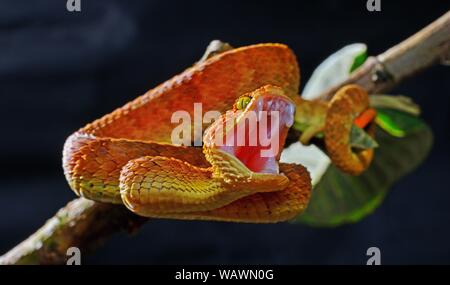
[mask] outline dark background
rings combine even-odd
[[[0,1],[0,119],[1,123],[0,156],[0,253],[5,252],[37,229],[62,206],[75,197],[66,184],[61,167],[61,151],[65,138],[76,129],[121,105],[186,68],[199,58],[210,40],[218,38],[237,46],[263,42],[280,42],[288,44],[297,54],[304,84],[316,65],[333,52],[347,44],[360,41],[368,44],[370,54],[377,54],[412,34],[446,12],[450,8],[447,1],[382,1],[382,12],[371,13],[366,10],[366,1],[216,1],[82,1],[82,13],[70,13],[65,10],[66,1]],[[423,108],[423,118],[432,126],[435,136],[435,145],[428,159],[413,173],[406,177],[394,187],[380,208],[360,223],[333,229],[319,229],[285,223],[273,225],[262,225],[162,220],[150,221],[136,236],[116,235],[93,255],[83,258],[83,263],[165,263],[229,264],[236,263],[269,264],[365,264],[367,247],[380,246],[384,264],[450,263],[450,228],[449,149],[449,107],[450,73],[448,67],[437,66],[400,85],[394,92],[412,96]]]

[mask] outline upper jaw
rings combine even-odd
[[[271,93],[256,93],[252,98],[252,99],[245,109],[237,119],[237,124],[247,112],[256,112],[259,116],[261,111],[268,111],[266,112],[274,111],[280,113],[280,123],[282,120],[285,124],[285,127],[289,128],[293,125],[295,112],[295,104],[293,100],[288,97],[282,92],[280,94],[280,90],[277,90],[277,92]]]

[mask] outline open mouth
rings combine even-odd
[[[293,124],[295,109],[295,104],[289,98],[285,96],[281,88],[270,86],[266,86],[251,93],[241,96],[238,100],[233,111],[228,112],[222,116],[206,130],[204,141],[207,147],[212,147],[217,148],[232,155],[245,165],[250,170],[257,173],[279,174],[278,162],[289,129]]]

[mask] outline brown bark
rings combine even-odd
[[[66,253],[68,248],[73,247],[78,247],[82,253],[88,252],[100,244],[108,237],[112,234],[124,230],[131,232],[137,230],[148,219],[137,216],[123,206],[119,205],[106,204],[94,202],[83,198],[79,198],[72,201],[62,208],[37,231],[31,236],[4,255],[0,257],[0,264],[65,264],[68,257]]]

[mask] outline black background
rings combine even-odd
[[[349,43],[363,42],[368,44],[370,54],[378,54],[412,34],[449,10],[447,1],[382,1],[382,11],[369,13],[366,9],[366,1],[190,1],[82,1],[82,13],[66,12],[66,1],[0,1],[0,119],[1,123],[0,156],[0,252],[4,252],[32,233],[68,201],[75,197],[66,184],[61,167],[61,151],[65,138],[76,129],[121,105],[186,68],[199,58],[210,40],[218,38],[237,46],[263,42],[280,42],[288,44],[296,53],[301,67],[302,83],[306,81],[316,65],[333,52]],[[450,73],[448,67],[436,66],[397,87],[394,91],[413,97],[423,107],[423,118],[432,126],[435,136],[434,148],[425,163],[395,186],[379,209],[361,222],[334,229],[317,229],[293,224],[260,225],[162,220],[151,221],[136,235],[130,237],[125,234],[116,235],[93,255],[83,257],[83,263],[210,264],[248,263],[263,264],[363,264],[367,258],[364,253],[369,246],[380,246],[383,263],[450,263],[450,202],[448,150],[449,130]]]

